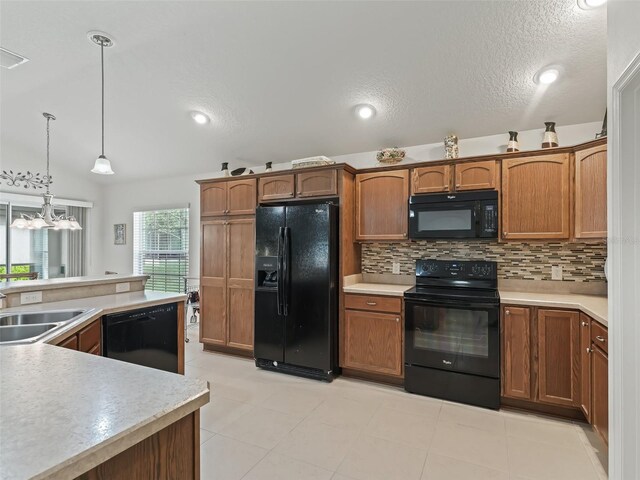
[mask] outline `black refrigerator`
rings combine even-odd
[[[330,203],[317,203],[280,206],[259,206],[256,211],[256,263],[254,355],[258,367],[302,376],[330,381],[337,372],[337,330],[338,326],[337,289],[338,260],[337,251],[337,207]]]

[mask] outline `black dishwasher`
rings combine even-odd
[[[178,369],[178,330],[183,327],[178,325],[177,304],[174,303],[119,313],[106,315],[102,319],[103,356],[116,359],[131,363],[177,373]]]

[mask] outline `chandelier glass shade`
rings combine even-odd
[[[50,192],[50,175],[49,171],[50,157],[49,149],[50,145],[50,134],[49,125],[50,121],[57,119],[54,115],[47,113],[42,113],[47,121],[47,125],[46,129],[47,135],[47,169],[46,176],[47,180],[46,187],[46,193],[43,194],[43,204],[40,213],[34,216],[23,214],[12,222],[10,227],[20,229],[42,229],[65,230],[82,230],[81,226],[73,216],[60,215],[56,215],[52,204],[53,196]]]

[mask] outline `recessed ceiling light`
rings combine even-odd
[[[606,0],[577,0],[577,3],[580,8],[585,10],[598,8],[599,7],[603,5],[608,1]]]
[[[25,63],[29,61],[27,58],[1,47],[0,48],[0,66],[7,69],[11,69]]]
[[[375,108],[371,105],[367,104],[363,104],[356,106],[355,110],[358,117],[362,119],[368,119],[372,118],[375,114],[376,112]]]
[[[535,83],[546,85],[550,84],[554,82],[559,78],[560,72],[558,68],[548,67],[538,72],[534,78]]]
[[[192,111],[191,115],[195,122],[202,125],[207,123],[211,120],[210,119],[207,115],[201,112],[197,111]]]

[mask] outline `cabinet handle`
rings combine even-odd
[[[377,302],[375,302],[367,301],[366,304],[370,306],[374,306],[377,305]]]
[[[508,315],[510,315],[510,310],[506,309],[508,310],[505,310],[505,314]]]
[[[605,341],[605,339],[601,336],[596,336],[596,340],[597,340],[604,343]]]
[[[396,321],[398,324],[400,320],[399,317],[396,317]]]
[[[584,321],[583,322],[582,320],[581,325],[584,327],[588,326],[588,323]]]

